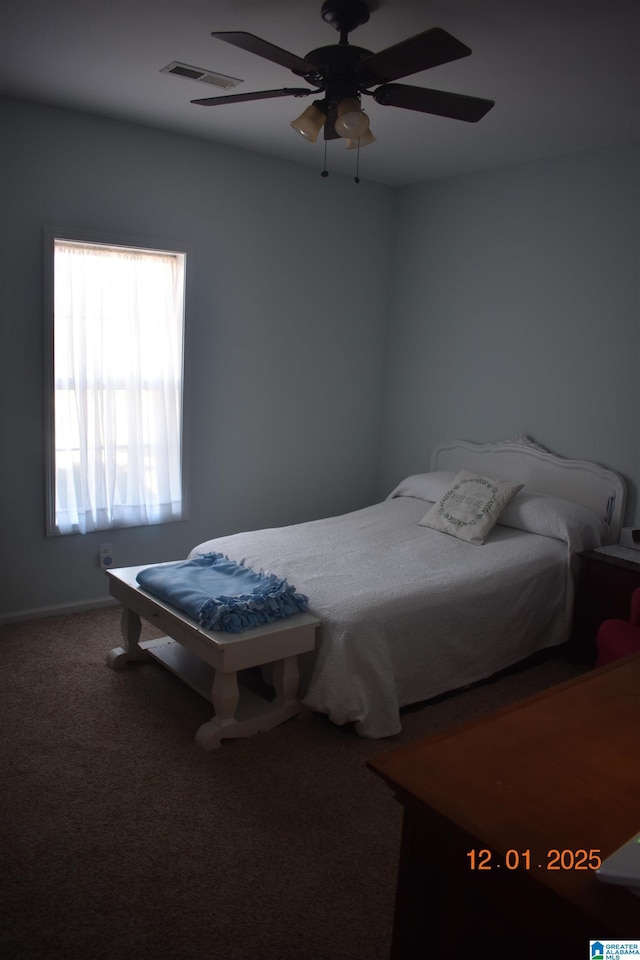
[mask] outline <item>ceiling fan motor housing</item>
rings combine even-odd
[[[326,91],[327,99],[334,103],[346,96],[358,97],[361,88],[355,70],[356,64],[372,55],[368,50],[350,45],[333,45],[315,49],[303,57],[317,72],[324,80],[318,81],[314,80],[312,75],[307,75],[306,79],[310,82],[322,87]]]

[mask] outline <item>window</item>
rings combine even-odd
[[[118,527],[163,523],[183,518],[182,462],[184,302],[186,253],[64,238],[49,231],[50,269],[49,343],[52,360],[49,421],[48,534],[84,533]]]

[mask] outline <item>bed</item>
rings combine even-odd
[[[309,598],[309,610],[320,622],[315,649],[299,658],[303,703],[339,724],[353,723],[358,734],[372,738],[392,736],[401,730],[401,708],[481,681],[545,648],[565,642],[570,632],[578,552],[617,541],[625,511],[626,489],[622,476],[593,462],[563,459],[539,448],[523,437],[514,442],[479,444],[462,441],[442,443],[433,450],[429,471],[404,478],[381,502],[344,515],[278,528],[246,532],[198,543],[188,555],[192,558],[215,552],[259,570],[275,572]],[[499,503],[488,532],[476,542],[430,525],[426,515],[447,514],[452,489],[461,490],[459,477],[489,478],[505,488],[505,503]]]

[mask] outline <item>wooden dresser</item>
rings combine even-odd
[[[544,956],[581,960],[588,956],[589,939],[640,939],[640,898],[625,888],[604,884],[594,873],[599,863],[640,830],[640,655],[635,655],[555,687],[461,727],[378,756],[368,765],[389,784],[404,807],[392,955],[393,960],[424,960],[428,957],[465,957],[488,953],[493,958],[539,959]]]

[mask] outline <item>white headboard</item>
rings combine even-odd
[[[620,474],[591,461],[569,460],[527,445],[512,443],[494,443],[478,444],[466,441],[451,441],[436,445],[431,456],[431,471],[457,471],[465,469],[500,479],[525,483],[527,491],[571,500],[594,510],[604,517],[609,526],[608,544],[618,542],[626,507],[626,483]]]

